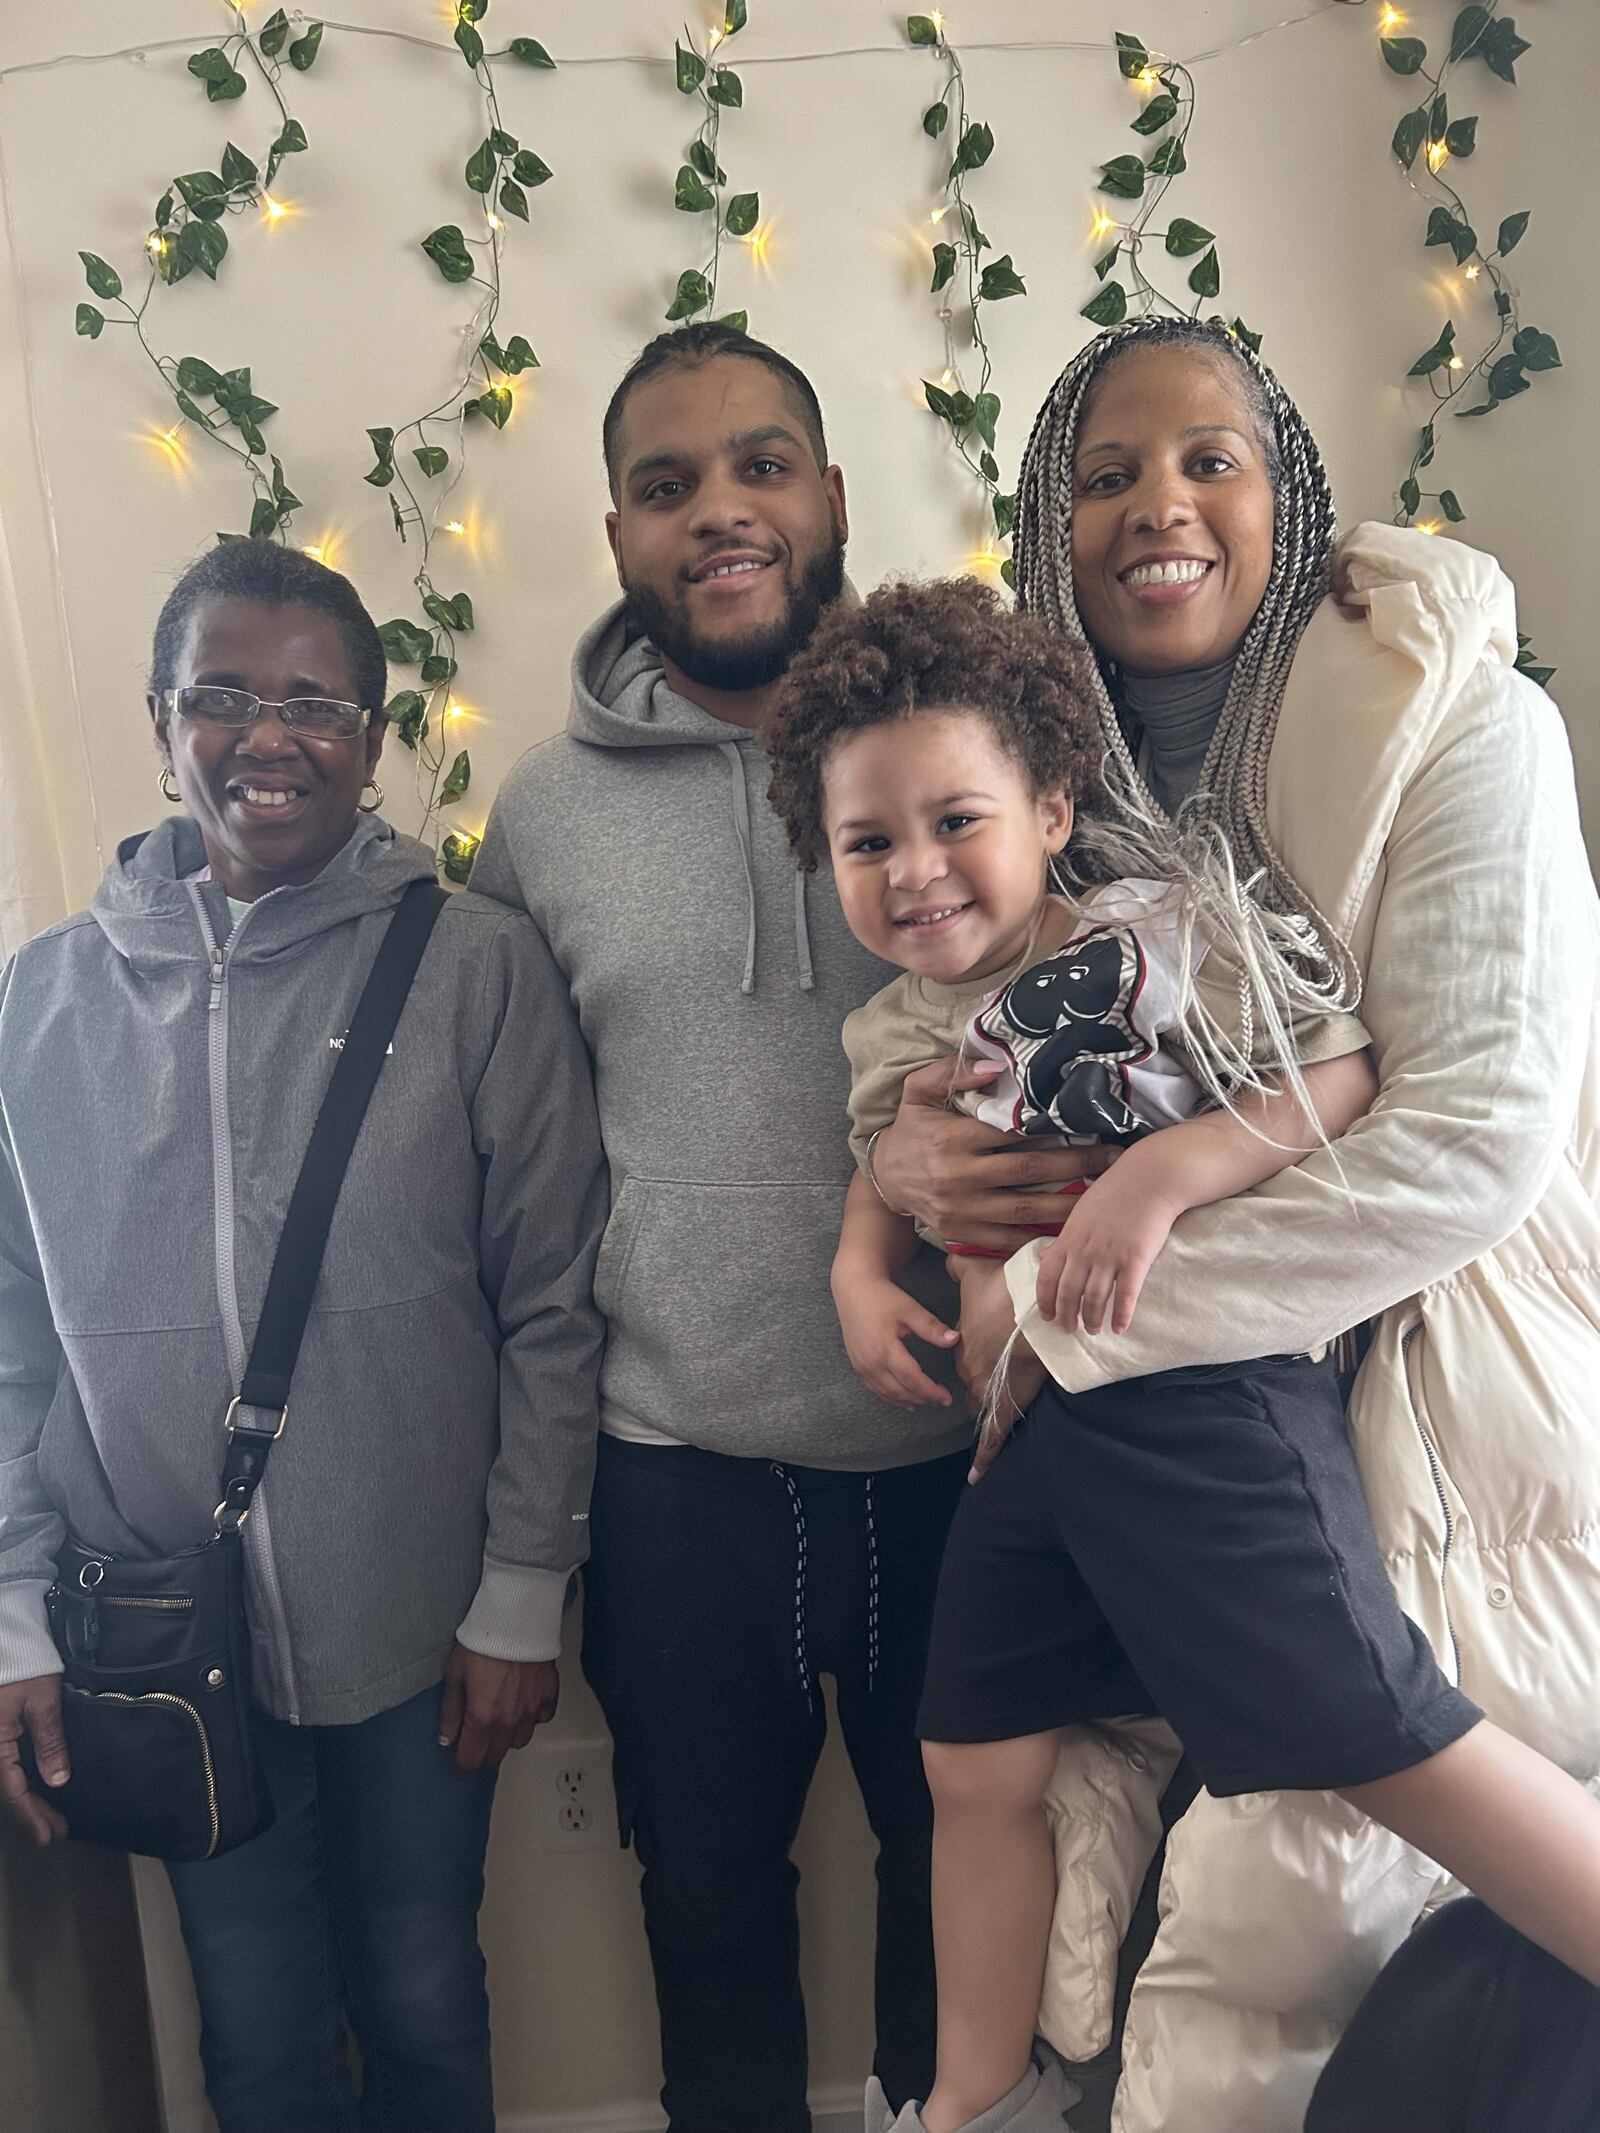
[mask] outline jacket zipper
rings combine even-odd
[[[1456,1683],[1459,1687],[1462,1673],[1462,1655],[1460,1643],[1448,1603],[1447,1581],[1456,1532],[1454,1513],[1449,1500],[1442,1464],[1432,1437],[1424,1423],[1410,1384],[1410,1357],[1412,1345],[1421,1330],[1420,1325],[1413,1325],[1402,1339],[1402,1360],[1407,1380],[1407,1396],[1429,1466],[1444,1525],[1440,1572],[1441,1598],[1455,1656]]]
[[[227,984],[229,963],[240,933],[264,898],[244,911],[225,948],[218,948],[198,887],[191,883],[189,888],[209,957],[208,1067],[212,1132],[217,1287],[234,1391],[241,1385],[247,1360],[238,1305],[234,1251],[234,1200],[231,1137],[228,1120],[227,1061],[228,1027]],[[243,1532],[245,1552],[265,1614],[290,1723],[299,1723],[299,1697],[281,1588],[276,1568],[263,1481],[258,1485]]]
[[[198,1710],[185,1699],[167,1692],[151,1692],[137,1696],[119,1692],[82,1690],[68,1684],[66,1690],[67,1695],[78,1695],[97,1702],[136,1705],[156,1704],[170,1706],[184,1714],[194,1727],[200,1748],[209,1811],[210,1839],[204,1856],[209,1859],[216,1850],[219,1836],[219,1811],[215,1777],[208,1737]]]
[[[192,1596],[164,1596],[106,1595],[96,1592],[95,1599],[97,1606],[153,1610],[191,1610],[194,1604]]]

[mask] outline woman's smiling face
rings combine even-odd
[[[1072,480],[1072,567],[1077,607],[1087,634],[1102,654],[1134,673],[1174,673],[1216,665],[1236,652],[1264,596],[1273,564],[1274,488],[1243,374],[1225,355],[1156,346],[1120,357],[1091,389],[1078,425]]]
[[[362,789],[377,762],[385,734],[381,708],[366,730],[349,739],[327,739],[292,730],[269,708],[248,728],[212,728],[170,711],[164,700],[151,699],[158,743],[171,765],[186,808],[199,825],[212,873],[236,897],[251,901],[277,887],[310,881],[350,838]],[[247,691],[270,703],[312,696],[359,704],[360,688],[344,634],[331,614],[304,605],[267,605],[242,597],[202,600],[189,619],[173,686],[208,684]]]

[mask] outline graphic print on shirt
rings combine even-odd
[[[1008,1059],[1020,1091],[1012,1127],[1027,1134],[1065,1133],[1075,1138],[1128,1143],[1150,1129],[1130,1102],[1129,1069],[1152,1058],[1156,1041],[1140,1028],[1135,1013],[1145,989],[1147,969],[1143,946],[1130,927],[1088,931],[1012,981],[975,1017],[973,1032]]]

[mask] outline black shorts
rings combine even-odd
[[[1300,1356],[1157,1374],[1071,1395],[1048,1383],[996,1463],[958,1508],[945,1555],[918,1731],[931,1742],[990,1742],[1123,1715],[1160,1715],[1174,1727],[1207,1788],[1217,1796],[1262,1790],[1346,1788],[1391,1775],[1427,1758],[1469,1730],[1483,1714],[1444,1678],[1421,1631],[1402,1614],[1378,1549],[1349,1440],[1333,1364]]]

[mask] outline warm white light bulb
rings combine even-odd
[[[275,198],[270,193],[262,192],[261,203],[269,222],[276,223],[285,217],[289,211],[286,205]]]
[[[1431,169],[1437,172],[1447,158],[1449,151],[1444,141],[1438,140],[1428,144],[1427,157]]]
[[[1480,267],[1476,264],[1469,264],[1465,270],[1465,278],[1469,281],[1476,280],[1480,274]]]
[[[1464,363],[1462,358],[1458,356],[1452,356],[1449,360],[1449,368],[1454,371],[1459,371],[1464,368]]]
[[[466,530],[464,524],[459,520],[453,520],[445,524],[444,531],[454,536],[463,536]]]

